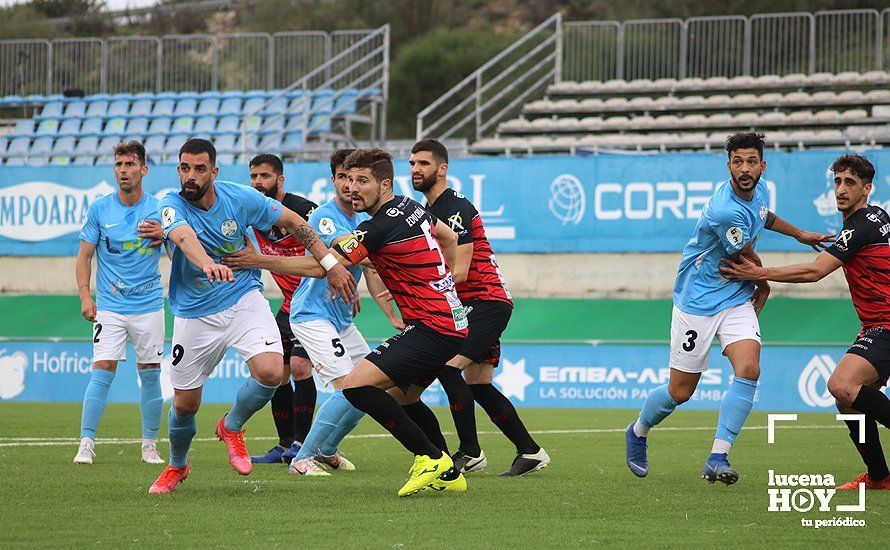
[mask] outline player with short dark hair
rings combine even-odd
[[[302,277],[272,272],[272,277],[282,292],[284,299],[275,317],[282,340],[285,368],[280,385],[271,399],[271,412],[280,441],[264,455],[251,457],[253,463],[289,463],[298,451],[310,429],[317,398],[315,383],[312,374],[312,364],[306,351],[292,333],[289,322],[292,296],[300,283]],[[305,198],[284,190],[285,179],[283,163],[278,156],[271,154],[260,154],[249,160],[249,175],[251,185],[265,195],[278,201],[307,220],[318,205]],[[274,256],[301,256],[305,254],[305,247],[299,239],[274,225],[267,232],[254,228],[254,233],[261,253]]]
[[[143,145],[135,140],[114,146],[114,174],[118,187],[117,191],[92,203],[89,208],[86,222],[80,233],[80,245],[75,264],[82,316],[93,323],[93,363],[90,380],[84,395],[81,426],[81,441],[74,459],[74,464],[92,464],[95,456],[95,437],[107,400],[107,396],[119,362],[126,359],[126,343],[128,335],[134,347],[140,384],[140,410],[142,417],[142,461],[153,464],[164,464],[157,450],[157,440],[163,402],[160,381],[160,366],[164,343],[164,299],[158,262],[163,236],[157,212],[158,199],[143,191],[142,180],[148,172]],[[97,254],[97,292],[95,302],[90,293],[91,259]]]
[[[482,470],[488,462],[479,444],[475,420],[474,401],[479,402],[492,421],[516,447],[516,456],[509,470],[500,475],[507,476],[522,476],[550,465],[550,457],[529,434],[512,403],[493,384],[493,372],[500,359],[500,338],[508,323],[513,309],[513,303],[484,230],[481,216],[469,200],[449,187],[447,180],[448,152],[444,145],[434,139],[425,139],[414,144],[409,162],[414,190],[422,191],[427,201],[427,209],[444,222],[458,235],[456,262],[453,269],[457,292],[467,311],[469,333],[458,354],[447,362],[438,378],[447,395],[460,442],[459,450],[452,455],[456,468],[465,473]],[[420,396],[408,394],[399,399],[410,413],[418,406]]]
[[[845,154],[832,163],[837,206],[844,220],[843,227],[834,244],[818,255],[813,262],[772,268],[762,267],[744,259],[739,262],[727,262],[720,268],[725,276],[741,280],[771,281],[795,283],[816,282],[843,266],[853,304],[861,323],[861,329],[856,340],[838,364],[828,381],[828,390],[836,399],[838,410],[842,413],[865,413],[865,442],[859,441],[859,421],[847,420],[850,436],[868,469],[852,481],[840,486],[838,490],[854,490],[864,483],[867,489],[890,489],[890,473],[880,442],[877,422],[890,428],[890,401],[880,390],[890,377],[890,245],[890,215],[878,206],[867,204],[876,170],[866,157],[856,154]]]
[[[736,259],[744,256],[759,264],[759,258],[754,251],[758,236],[763,229],[770,229],[795,238],[802,243],[818,248],[833,236],[803,231],[778,218],[769,208],[769,191],[761,179],[767,165],[763,158],[764,136],[755,132],[739,132],[728,137],[725,146],[728,158],[729,181],[719,186],[703,208],[692,237],[684,248],[675,284],[670,343],[670,383],[654,388],[648,395],[637,420],[626,428],[626,464],[635,476],[644,477],[648,474],[647,444],[649,431],[693,395],[702,374],[707,369],[711,344],[715,336],[719,338],[721,348],[733,367],[734,377],[721,403],[717,429],[709,457],[702,471],[702,478],[711,483],[719,481],[728,485],[738,482],[739,474],[729,463],[728,454],[752,408],[760,370],[760,334],[758,316],[770,292],[768,284],[725,280],[718,269],[722,258],[729,256]]]

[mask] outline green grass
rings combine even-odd
[[[709,485],[698,477],[709,448],[717,412],[678,411],[663,426],[670,429],[652,431],[650,452],[651,474],[643,481],[632,476],[624,466],[622,429],[635,413],[630,411],[521,409],[527,424],[554,460],[550,468],[525,478],[505,479],[495,475],[508,467],[514,452],[503,437],[493,433],[489,420],[479,417],[480,440],[491,461],[487,471],[470,475],[467,494],[422,494],[401,500],[395,496],[410,465],[410,456],[390,437],[349,437],[342,446],[359,470],[321,479],[288,476],[285,466],[258,466],[249,477],[238,477],[227,462],[221,442],[197,440],[191,452],[192,476],[172,495],[157,497],[146,493],[161,468],[140,463],[138,443],[101,443],[94,466],[73,466],[80,404],[1,403],[0,408],[0,502],[4,503],[0,547],[119,547],[125,545],[163,545],[167,547],[344,547],[351,548],[644,546],[693,548],[718,546],[779,547],[882,546],[890,529],[890,492],[868,494],[867,513],[768,513],[767,478],[769,468],[782,473],[831,473],[842,483],[864,469],[845,431],[832,415],[800,414],[800,425],[821,425],[812,429],[780,429],[775,446],[766,444],[766,430],[745,429],[731,457],[743,476],[736,486]],[[128,439],[138,435],[139,419],[136,405],[110,404],[103,420],[99,437]],[[248,424],[248,448],[258,453],[273,445],[273,427],[266,410]],[[867,522],[866,528],[803,528],[800,518],[828,518],[849,515]],[[224,406],[208,405],[200,410],[198,438],[209,439]],[[28,438],[68,439],[65,445],[36,446],[11,439]],[[381,434],[382,429],[366,418],[355,432],[360,435]],[[748,426],[765,426],[766,413],[753,413]],[[592,430],[617,430],[592,433],[545,433],[550,430]],[[446,431],[453,428],[445,409],[437,411]],[[843,494],[839,503],[854,503],[854,494]]]

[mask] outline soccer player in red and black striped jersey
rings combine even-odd
[[[263,456],[250,457],[253,463],[289,463],[298,451],[310,428],[317,399],[316,387],[312,375],[312,365],[306,352],[293,335],[289,323],[290,307],[293,294],[300,282],[300,276],[272,273],[273,278],[281,290],[284,299],[276,318],[283,344],[285,369],[281,383],[271,400],[272,415],[280,441]],[[317,205],[308,199],[284,191],[285,180],[281,158],[271,154],[259,154],[249,161],[251,185],[257,190],[307,219]],[[274,226],[268,231],[253,230],[262,254],[277,256],[303,256],[306,248],[299,239]],[[351,150],[342,155],[344,159]],[[291,387],[291,376],[294,382]]]
[[[513,303],[484,230],[481,216],[469,199],[450,188],[447,183],[448,153],[446,147],[436,140],[426,139],[414,144],[410,160],[413,189],[423,192],[427,202],[427,209],[451,228],[458,236],[457,256],[453,269],[458,294],[467,311],[469,333],[457,355],[447,361],[439,379],[447,395],[460,442],[459,450],[452,456],[455,466],[464,473],[483,469],[488,462],[479,445],[475,421],[474,400],[480,404],[493,422],[516,447],[517,454],[510,469],[500,475],[515,476],[527,474],[547,466],[551,459],[529,434],[512,403],[493,384],[493,372],[500,359],[500,338],[508,323],[513,309]]]
[[[880,443],[877,422],[890,429],[890,399],[880,391],[890,375],[890,215],[878,206],[867,204],[875,173],[874,166],[863,155],[845,154],[832,163],[837,206],[844,219],[843,228],[833,244],[817,256],[813,262],[774,268],[759,267],[745,259],[739,264],[730,263],[720,268],[726,276],[741,279],[800,283],[818,281],[843,266],[854,307],[861,321],[861,329],[856,340],[838,364],[828,381],[828,389],[835,398],[840,412],[866,414],[865,441],[859,442],[859,422],[847,420],[850,436],[867,466],[867,471],[838,490],[854,490],[864,483],[867,489],[890,489],[890,472]]]

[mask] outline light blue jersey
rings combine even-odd
[[[268,230],[281,218],[282,204],[249,187],[231,182],[215,181],[216,201],[208,211],[195,207],[178,193],[172,191],[161,199],[158,208],[164,229],[165,239],[176,226],[188,225],[193,229],[206,252],[218,264],[223,256],[240,251],[245,245],[245,234],[249,226],[264,231]],[[254,289],[263,290],[259,270],[234,270],[235,282],[210,283],[202,271],[193,265],[178,248],[174,246],[169,295],[171,309],[176,317],[191,318],[212,315],[232,306],[245,294]]]
[[[718,268],[722,258],[726,258],[738,252],[748,243],[756,240],[764,226],[769,210],[769,193],[763,181],[757,184],[752,201],[741,200],[734,192],[731,183],[727,181],[719,187],[706,204],[697,223],[692,237],[684,248],[674,289],[674,303],[680,310],[693,315],[709,316],[753,299],[754,283],[750,281],[731,281],[723,278]]]
[[[138,236],[137,227],[142,221],[149,219],[160,221],[157,211],[158,200],[146,193],[138,204],[131,207],[123,204],[115,192],[93,202],[88,211],[87,220],[80,233],[80,240],[95,245],[97,250],[96,301],[97,309],[122,314],[139,314],[153,312],[163,308],[163,291],[158,263],[163,247],[149,247],[150,240]]]
[[[339,333],[353,323],[352,306],[345,303],[341,297],[332,293],[329,289],[326,279],[303,277],[293,296],[290,319],[291,324],[315,320],[323,320],[331,322]],[[353,219],[344,213],[334,199],[314,209],[307,222],[319,235],[326,246],[330,247],[334,239],[352,233],[360,223],[371,218],[366,213],[355,213]],[[349,270],[358,283],[362,274],[362,267],[352,265]]]

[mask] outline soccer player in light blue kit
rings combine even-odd
[[[74,458],[74,464],[93,464],[95,438],[118,362],[126,359],[126,343],[128,334],[134,346],[140,383],[140,410],[142,418],[142,461],[153,464],[164,463],[157,450],[157,440],[163,402],[160,381],[160,366],[164,342],[164,299],[158,262],[161,254],[162,233],[157,212],[158,200],[143,191],[142,181],[148,170],[145,160],[145,150],[140,142],[119,143],[114,149],[114,172],[118,188],[116,192],[93,202],[88,210],[86,222],[80,233],[80,247],[76,260],[76,273],[83,317],[93,323],[93,368],[83,401],[80,446]],[[97,251],[97,291],[95,302],[90,290],[91,260]]]
[[[227,182],[217,182],[216,151],[212,143],[201,139],[189,139],[180,149],[178,170],[181,186],[181,193],[168,193],[158,205],[165,238],[175,245],[170,282],[170,306],[175,316],[174,323],[171,378],[174,389],[174,400],[169,419],[170,463],[148,491],[154,494],[169,493],[189,475],[188,449],[196,431],[196,414],[200,404],[203,385],[230,347],[237,350],[249,367],[250,376],[239,389],[233,408],[216,424],[216,435],[225,443],[231,464],[240,475],[248,475],[253,467],[243,439],[243,424],[268,402],[277,388],[284,370],[282,346],[278,329],[267,300],[263,296],[259,270],[232,271],[218,261],[225,255],[236,252],[245,246],[245,233],[250,226],[265,231],[275,225],[291,233],[303,242],[327,272],[329,285],[349,303],[353,301],[354,279],[334,258],[302,217],[250,187]]]
[[[742,255],[760,264],[753,247],[763,228],[786,234],[816,249],[833,236],[803,231],[782,220],[769,210],[769,193],[766,185],[758,183],[765,169],[763,136],[754,132],[740,132],[728,137],[726,144],[730,180],[719,187],[704,207],[692,237],[685,247],[675,284],[670,343],[670,382],[654,389],[649,393],[637,420],[626,429],[626,464],[637,477],[644,477],[648,474],[647,442],[649,431],[691,397],[703,372],[707,370],[711,343],[716,336],[734,371],[734,377],[720,407],[718,425],[711,452],[702,473],[702,478],[712,483],[719,481],[729,485],[737,481],[740,474],[728,463],[728,453],[752,408],[759,375],[760,334],[757,316],[769,296],[769,286],[762,282],[732,281],[722,277],[719,268],[722,257],[737,260]]]
[[[222,262],[235,269],[265,268],[272,272],[304,276],[293,296],[290,317],[292,331],[309,356],[318,376],[325,385],[333,386],[335,392],[318,410],[315,420],[296,457],[291,460],[290,472],[297,475],[329,476],[322,463],[338,470],[350,471],[356,468],[337,450],[343,438],[354,429],[364,415],[346,400],[342,392],[342,380],[371,350],[353,322],[354,307],[330,293],[324,280],[315,277],[324,276],[323,271],[314,269],[304,270],[294,266],[283,256],[262,255],[247,247],[239,253],[225,257]],[[364,213],[356,213],[352,207],[350,183],[343,163],[352,150],[342,148],[331,155],[332,180],[335,188],[335,198],[315,209],[309,218],[309,225],[317,232],[326,246],[330,247],[352,235],[358,225],[371,217]],[[349,270],[358,282],[364,270],[368,290],[395,328],[402,330],[404,325],[387,298],[388,292],[376,271],[368,266],[350,266]]]

